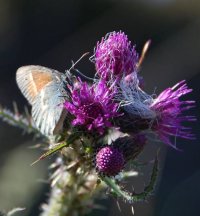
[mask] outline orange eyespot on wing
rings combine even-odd
[[[45,67],[39,66],[29,65],[31,66],[24,66],[19,68],[16,73],[16,80],[19,87],[21,91],[27,99],[31,105],[32,104],[33,104],[35,98],[42,89],[48,84],[53,81],[53,70]]]

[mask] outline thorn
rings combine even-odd
[[[19,111],[17,105],[17,104],[14,100],[13,103],[14,114],[19,117]]]
[[[73,161],[75,162],[71,162],[71,164],[70,164],[65,168],[68,170],[72,168],[77,165],[80,161]]]
[[[41,156],[37,159],[37,160],[30,164],[32,165],[29,166],[33,166],[34,165],[41,160],[44,159],[44,155],[43,155]]]
[[[40,143],[27,147],[30,149],[34,149],[38,148],[42,146],[42,144],[38,144]]]
[[[52,188],[53,188],[61,177],[61,174],[59,175],[53,179],[50,185]]]
[[[15,213],[21,211],[23,211],[27,208],[16,207],[18,208],[15,208],[8,212],[7,215],[8,216],[14,215]]]
[[[150,38],[145,44],[142,51],[139,61],[137,65],[137,67],[138,69],[141,65],[145,57],[149,47],[151,43],[151,42]]]
[[[39,183],[48,184],[49,186],[49,181],[47,180],[42,179],[38,179],[35,181]]]
[[[30,166],[33,166],[34,165],[41,160],[45,159],[47,156],[50,156],[46,154],[48,153],[44,153],[44,154],[40,156],[37,160],[33,162]]]
[[[134,209],[133,205],[132,207],[131,205],[131,211],[133,215],[135,214]]]
[[[160,154],[161,148],[160,146],[157,151],[156,159],[158,159],[158,155]]]
[[[120,212],[122,212],[121,209],[119,202],[120,201],[115,202],[117,203],[117,206]]]
[[[32,118],[30,113],[29,112],[27,105],[26,107],[25,105],[24,110],[25,114],[30,125],[31,125],[32,122],[31,121]]]

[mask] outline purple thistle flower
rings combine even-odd
[[[136,69],[136,65],[138,61],[138,55],[136,51],[134,46],[132,46],[126,35],[122,32],[118,32],[113,32],[109,34],[104,38],[102,38],[102,41],[97,43],[94,56],[95,64],[98,75],[102,78],[108,80],[117,77],[122,77],[123,75],[127,75],[135,71]]]
[[[153,102],[151,105],[151,109],[155,111],[157,116],[155,121],[153,122],[152,129],[156,131],[161,140],[167,144],[175,148],[177,147],[171,142],[170,138],[171,136],[184,138],[187,139],[194,139],[194,135],[191,133],[190,128],[186,127],[182,125],[184,121],[188,122],[197,120],[194,116],[188,116],[183,114],[183,111],[188,110],[194,106],[195,101],[182,101],[181,102],[180,97],[185,95],[191,92],[193,90],[188,88],[186,83],[184,79],[171,88],[168,88],[161,93]]]
[[[111,147],[113,146],[106,146],[99,150],[99,151],[96,156],[96,167],[98,171],[99,172],[109,176],[113,176],[116,175],[123,169],[125,160],[124,159],[122,152],[121,153],[118,149]]]
[[[68,112],[75,116],[75,119],[71,122],[75,126],[79,125],[85,127],[89,131],[98,131],[101,135],[104,133],[105,129],[112,126],[111,121],[112,118],[122,115],[117,112],[119,104],[113,103],[112,99],[113,99],[115,92],[108,88],[103,80],[100,80],[99,83],[90,86],[85,82],[80,81],[80,89],[71,89],[71,96],[72,102],[66,101],[63,106],[68,110]]]

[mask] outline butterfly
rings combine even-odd
[[[66,87],[70,80],[70,75],[66,73],[61,73],[56,70],[51,69],[46,67],[35,65],[31,65],[27,66],[23,66],[18,69],[16,73],[16,80],[19,88],[28,101],[32,106],[32,117],[36,127],[40,130],[41,133],[47,136],[53,135],[57,133],[62,130],[64,121],[66,117],[67,113],[65,109],[63,109],[63,104],[68,97]]]

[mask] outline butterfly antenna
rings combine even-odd
[[[89,52],[87,52],[83,54],[75,63],[72,61],[72,65],[70,69],[68,71],[72,70],[73,68],[74,70],[74,66],[78,64],[83,58],[89,54]]]
[[[139,61],[137,65],[137,67],[138,69],[141,65],[145,57],[151,43],[151,40],[148,40],[145,44],[142,51]]]
[[[86,79],[93,81],[96,79],[89,77],[85,75],[77,69],[72,69],[75,71],[80,75]]]

